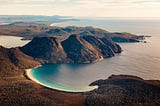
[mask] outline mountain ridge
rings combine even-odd
[[[62,41],[59,39],[55,37],[36,37],[30,42],[24,46],[20,48],[22,51],[24,53],[32,57],[41,61],[43,62],[41,63],[87,63],[96,62],[102,60],[104,59],[102,58],[106,58],[114,56],[117,53],[121,53],[122,51],[121,47],[117,44],[112,41],[111,39],[107,38],[103,38],[103,39],[89,35],[84,37],[85,36],[81,36],[74,34],[72,35],[70,35],[66,40]],[[102,42],[98,44],[100,45],[98,46],[96,46],[96,44],[87,40],[92,38],[94,38],[94,41],[97,42]]]
[[[101,37],[110,37],[113,41],[118,42],[139,42],[142,40],[144,40],[146,36],[142,35],[137,35],[129,33],[123,32],[110,32],[103,29],[92,27],[93,26],[83,27],[69,26],[65,27],[49,26],[43,23],[29,22],[15,22],[8,25],[0,25],[0,35],[6,35],[19,36],[24,38],[22,39],[30,40],[34,38],[34,37],[49,36],[55,37],[59,38],[63,40],[67,38],[69,38],[67,37],[73,34],[76,34],[82,36],[89,35]]]

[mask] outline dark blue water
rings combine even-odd
[[[148,38],[146,39],[148,43],[122,43],[120,44],[124,51],[120,54],[114,57],[106,59],[100,62],[89,64],[50,64],[44,65],[41,67],[32,71],[32,75],[40,81],[44,83],[64,89],[81,88],[85,87],[95,80],[102,79],[106,78],[113,74],[119,75],[120,74],[135,75],[141,77],[145,79],[153,79],[160,80],[160,29],[159,31],[160,25],[160,21],[156,20],[142,20],[144,21],[138,20],[81,20],[83,21],[66,22],[60,23],[56,23],[53,25],[64,26],[70,26],[74,25],[79,26],[93,26],[102,28],[111,31],[116,32],[114,31],[123,32],[129,32],[137,34],[146,35],[150,35],[154,37]]]

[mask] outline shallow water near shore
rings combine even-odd
[[[44,77],[39,74],[36,73],[39,71],[43,71],[43,72],[46,71],[46,67],[45,70],[42,69],[46,66],[48,70],[47,71],[46,73],[51,74],[49,75],[53,75],[50,73],[53,73],[52,69],[54,68],[52,64],[52,68],[50,69],[46,64],[45,66],[43,65],[44,66],[32,69],[28,69],[26,70],[26,74],[28,77],[29,78],[33,81],[48,88],[55,89],[60,91],[69,92],[84,92],[91,91],[98,88],[98,86],[75,86],[67,85],[63,83],[60,83],[56,81],[52,80],[53,79],[49,77],[47,78],[41,78]],[[46,75],[45,77],[47,77]]]
[[[32,70],[32,74],[34,78],[45,84],[51,85],[61,89],[68,89],[77,90],[73,88],[78,88],[83,89],[91,83],[97,80],[101,79],[105,79],[109,77],[109,76],[113,74],[117,75],[121,74],[138,76],[148,80],[160,80],[160,59],[159,52],[160,54],[160,49],[158,46],[160,39],[159,39],[155,37],[151,37],[153,38],[148,38],[147,41],[149,43],[121,43],[122,49],[123,47],[123,52],[120,54],[118,54],[114,57],[105,59],[102,61],[94,63],[88,64],[47,64],[40,67]]]
[[[146,21],[148,20],[141,22],[140,20],[136,21],[128,20],[127,21],[123,20],[116,21],[112,20],[106,20],[108,21],[102,20],[98,20],[92,21],[94,20],[87,21],[89,20],[83,21],[83,20],[79,22],[74,22],[56,23],[53,25],[65,26],[69,25],[84,26],[95,26],[101,28],[103,28],[109,31],[128,32],[135,33],[133,34],[149,35],[153,37],[146,39],[147,43],[120,43],[121,46],[123,50],[122,54],[118,54],[114,57],[105,59],[102,61],[94,63],[88,64],[47,64],[40,67],[32,70],[31,72],[32,76],[40,82],[47,85],[54,87],[52,88],[60,89],[73,90],[71,91],[82,90],[88,90],[87,86],[91,83],[97,80],[101,79],[105,79],[112,75],[113,74],[119,75],[120,74],[133,75],[138,76],[147,80],[160,80],[160,30],[157,28],[160,28],[160,21]],[[0,44],[5,45],[1,42],[0,38]],[[6,42],[8,42],[8,39],[6,37]],[[11,43],[9,46],[12,47]]]
[[[47,64],[35,70],[32,70],[33,73],[32,73],[34,77],[40,80],[43,80],[55,85],[59,85],[64,87],[85,87],[91,83],[97,80],[101,79],[105,79],[112,75],[113,74],[119,75],[120,74],[133,75],[141,77],[144,79],[149,80],[160,80],[160,47],[159,48],[160,42],[160,30],[157,28],[160,28],[160,21],[158,20],[110,20],[112,19],[106,20],[89,20],[81,19],[83,20],[79,21],[57,23],[51,24],[54,26],[92,26],[102,28],[112,32],[116,31],[121,32],[128,32],[136,34],[153,36],[150,38],[146,39],[147,43],[120,43],[121,46],[123,50],[122,54],[118,54],[114,57],[105,59],[102,61],[96,63],[88,64]]]

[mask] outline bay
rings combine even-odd
[[[88,26],[92,26],[105,29],[105,30],[113,32],[129,32],[135,34],[152,36],[153,37],[149,38],[146,39],[147,43],[120,43],[121,46],[123,50],[122,54],[118,54],[114,57],[105,59],[105,60],[96,63],[88,64],[47,64],[40,67],[32,70],[32,76],[41,82],[50,85],[57,87],[57,88],[73,90],[81,89],[85,88],[92,82],[99,79],[105,79],[111,75],[113,74],[117,75],[121,74],[138,76],[148,80],[160,80],[160,29],[159,31],[160,25],[160,21],[158,20],[119,20],[113,19],[115,20],[109,19],[105,20],[104,18],[103,20],[97,19],[81,19],[81,21],[76,21],[70,22],[72,21],[51,24],[57,26],[79,26],[83,27]],[[0,44],[4,46],[6,42],[7,44],[8,45],[4,47],[14,47],[23,45],[26,43],[20,43],[21,41],[19,37],[16,41],[8,36],[6,36],[6,38],[1,36],[0,39]],[[1,38],[5,38],[3,43],[2,41]]]
[[[145,79],[150,80],[160,80],[160,45],[160,29],[159,31],[160,25],[160,21],[158,20],[111,20],[113,19],[105,20],[95,20],[83,19],[79,21],[74,21],[57,23],[53,23],[52,26],[58,26],[62,27],[71,26],[77,26],[81,27],[90,26],[106,29],[105,30],[113,32],[129,32],[134,34],[143,35],[148,35],[153,37],[146,39],[147,43],[120,43],[121,47],[122,47],[123,51],[122,53],[117,55],[114,57],[105,59],[105,60],[96,63],[88,64],[50,64],[44,65],[41,67],[35,70],[33,70],[33,76],[38,79],[41,80],[49,82],[51,85],[56,86],[58,85],[64,88],[64,89],[69,87],[73,88],[76,87],[81,88],[85,87],[90,84],[90,83],[99,79],[105,79],[113,74],[117,75],[121,74],[138,76]]]

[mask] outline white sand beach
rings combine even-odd
[[[88,86],[81,88],[77,88],[73,89],[75,88],[71,89],[63,89],[49,85],[45,84],[41,82],[35,78],[33,76],[31,72],[34,68],[30,69],[26,69],[26,74],[28,77],[28,78],[37,83],[48,88],[60,91],[67,92],[74,92],[74,93],[78,92],[76,93],[81,92],[86,92],[94,90],[98,88],[98,86]],[[36,68],[40,67],[38,66],[39,67],[34,67]]]

